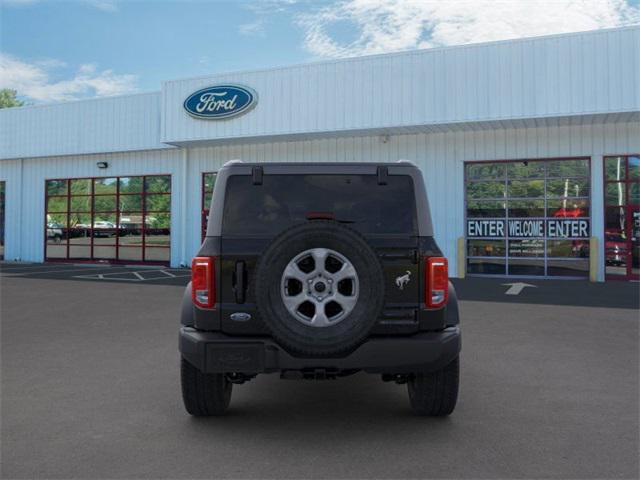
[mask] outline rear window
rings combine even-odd
[[[416,234],[416,218],[412,177],[405,175],[388,177],[387,185],[378,185],[377,175],[264,175],[262,185],[254,185],[250,176],[235,175],[228,178],[222,229],[224,235],[268,235],[277,234],[291,226],[308,221],[309,216],[321,216],[331,215],[336,221],[344,223],[365,234]]]

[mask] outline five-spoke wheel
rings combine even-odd
[[[359,282],[356,270],[348,259],[343,255],[333,250],[324,248],[313,248],[296,255],[288,264],[283,272],[281,286],[281,294],[283,302],[288,311],[299,321],[306,325],[317,327],[325,327],[337,324],[351,312],[357,303]]]

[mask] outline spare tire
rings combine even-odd
[[[317,357],[337,356],[355,348],[366,338],[380,314],[384,299],[384,280],[382,267],[374,251],[359,233],[343,225],[331,221],[318,220],[294,227],[276,237],[260,259],[256,273],[256,303],[262,318],[277,342],[284,348],[294,354]]]

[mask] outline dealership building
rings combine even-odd
[[[608,30],[404,52],[168,81],[156,92],[0,110],[0,202],[2,249],[5,261],[42,261],[138,263],[188,265],[200,246],[216,173],[226,162],[237,159],[248,162],[393,162],[406,159],[418,165],[425,177],[437,242],[449,260],[452,277],[468,275],[635,280],[640,274],[640,26]]]

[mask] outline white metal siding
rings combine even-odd
[[[327,62],[269,70],[234,73],[167,82],[162,86],[162,141],[172,143],[299,134],[303,135],[360,130],[395,129],[405,127],[559,117],[640,111],[640,26],[620,29],[427,50]],[[256,108],[246,115],[223,121],[198,120],[187,115],[182,106],[184,99],[199,88],[224,82],[245,84],[258,91],[259,99]]]
[[[160,143],[160,92],[72,102],[0,110],[0,158],[12,158],[142,150],[167,147]]]
[[[640,153],[640,122],[622,123],[574,125],[399,135],[391,135],[385,144],[379,136],[338,138],[283,142],[259,143],[210,147],[51,158],[25,159],[20,168],[20,161],[0,161],[0,180],[7,180],[7,237],[5,258],[43,261],[44,181],[48,178],[157,174],[172,174],[172,221],[171,262],[173,266],[189,263],[200,245],[201,172],[216,171],[229,159],[261,162],[288,161],[314,162],[319,161],[394,161],[407,158],[419,165],[425,176],[437,241],[449,259],[452,273],[456,272],[456,240],[464,234],[464,202],[463,165],[465,161],[585,156],[592,157],[592,235],[603,236],[602,155]],[[105,171],[96,167],[97,161],[108,161],[109,169]]]
[[[22,240],[22,233],[21,226],[23,215],[22,209],[23,201],[23,196],[29,193],[23,188],[22,179],[22,161],[17,160],[13,161],[4,161],[0,162],[0,181],[5,181],[5,235],[4,239],[5,243],[4,259],[15,259],[14,252],[19,251]]]
[[[465,161],[586,156],[592,157],[592,235],[601,235],[603,230],[602,155],[640,152],[640,123],[620,123],[580,126],[568,126],[403,135],[391,136],[387,144],[382,142],[380,137],[358,137],[229,146],[188,149],[188,185],[200,185],[202,172],[218,170],[227,160],[236,159],[259,162],[292,161],[316,162],[321,161],[394,161],[407,158],[421,167],[425,178],[437,241],[450,262],[452,272],[456,272],[456,239],[464,235],[464,201],[463,166]],[[200,187],[187,199],[188,226],[185,251],[196,252],[200,242],[200,230],[194,227],[200,220]]]

